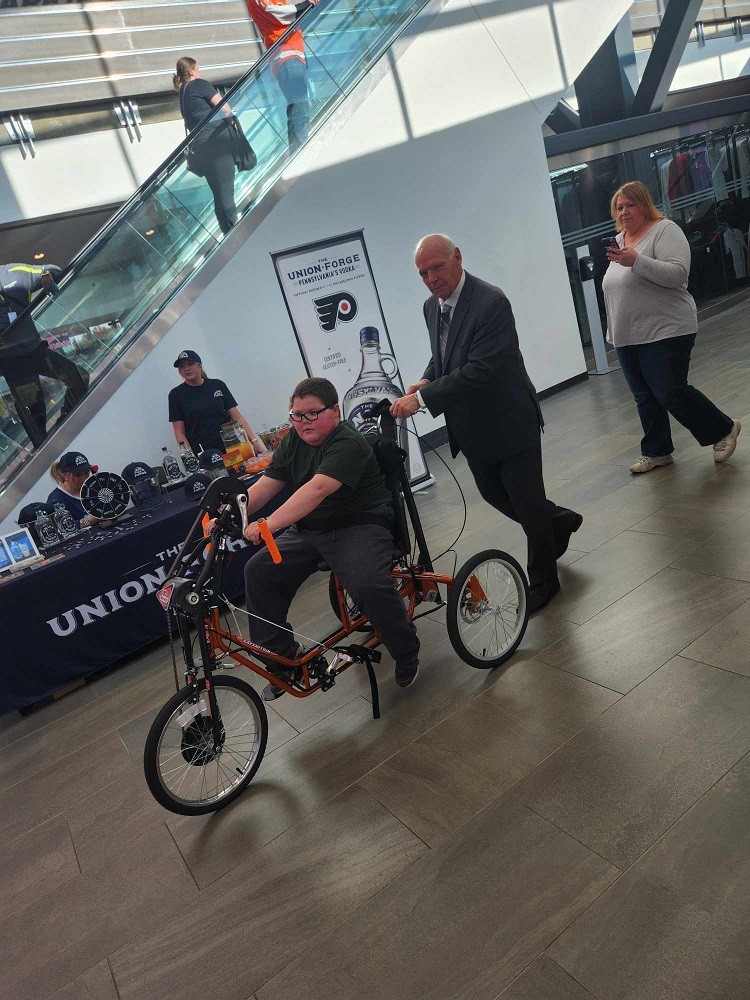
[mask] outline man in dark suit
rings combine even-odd
[[[583,516],[571,510],[557,506],[546,498],[542,471],[541,434],[543,422],[534,387],[525,369],[510,303],[501,290],[464,271],[460,251],[447,236],[434,234],[422,238],[415,251],[415,265],[431,295],[423,307],[433,355],[420,382],[409,387],[406,395],[394,403],[390,412],[397,417],[408,417],[424,406],[434,417],[444,413],[452,457],[463,451],[482,497],[501,512],[521,524],[527,536],[531,614],[544,608],[560,589],[555,561],[567,550],[571,534],[581,526]]]

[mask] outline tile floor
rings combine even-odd
[[[0,718],[0,823],[6,854],[0,873],[0,1000],[350,1000],[495,1000],[739,1000],[750,997],[750,378],[750,304],[705,321],[693,365],[693,381],[747,427],[734,461],[721,468],[678,427],[676,464],[635,480],[626,468],[639,452],[636,411],[619,373],[591,380],[544,402],[546,475],[550,496],[582,511],[586,519],[561,565],[562,595],[531,623],[520,652],[502,669],[488,675],[458,661],[439,619],[421,622],[422,671],[413,689],[396,689],[386,657],[380,667],[383,718],[373,722],[367,680],[352,670],[329,692],[302,703],[285,697],[271,707],[269,750],[255,781],[236,804],[211,818],[181,818],[161,810],[144,787],[140,760],[145,733],[173,684],[165,645],[29,716]],[[456,546],[459,560],[492,545],[524,557],[520,530],[483,506],[461,460],[451,464],[469,503],[466,530]],[[416,496],[434,552],[453,539],[464,520],[459,491],[444,466],[429,457],[438,485]],[[293,619],[307,636],[328,620],[326,582],[313,579],[297,598]]]

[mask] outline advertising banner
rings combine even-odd
[[[365,432],[375,424],[366,415],[370,406],[384,398],[394,400],[403,395],[404,390],[385,321],[362,230],[270,254],[308,375],[328,378],[335,386],[339,394],[343,419],[349,420],[358,430]],[[407,468],[413,489],[432,482],[413,423],[409,421],[398,421],[398,441],[408,454]]]

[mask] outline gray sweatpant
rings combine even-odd
[[[332,530],[300,530],[294,525],[276,539],[283,559],[279,565],[273,564],[268,549],[262,548],[245,565],[245,582],[248,613],[292,629],[286,618],[293,598],[302,583],[316,571],[318,562],[322,559],[336,572],[354,603],[380,632],[385,647],[395,660],[415,658],[419,647],[416,628],[407,617],[403,600],[397,592],[390,574],[394,551],[394,540],[390,530],[379,525],[367,524]],[[281,655],[293,657],[296,647],[294,636],[275,625],[250,617],[249,628],[252,641]]]

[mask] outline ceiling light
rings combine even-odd
[[[146,231],[145,235],[149,237],[155,234],[155,229],[151,229]]]
[[[36,260],[40,260],[44,258],[45,254],[43,253],[38,253],[34,255],[34,259]]]

